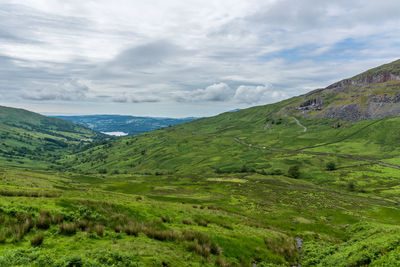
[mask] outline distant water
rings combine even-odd
[[[101,132],[104,134],[114,136],[127,136],[128,134],[129,133],[121,132]]]

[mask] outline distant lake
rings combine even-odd
[[[121,132],[101,132],[104,134],[114,136],[127,136],[128,134],[129,133]]]

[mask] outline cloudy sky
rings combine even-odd
[[[381,64],[400,58],[400,2],[396,0],[334,0],[330,1],[312,0],[149,0],[78,0],[0,0],[0,105],[19,107],[46,114],[122,114],[177,117],[194,116],[208,116],[233,109],[271,103],[321,87]]]

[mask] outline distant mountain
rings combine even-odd
[[[58,157],[72,151],[81,145],[91,143],[103,139],[103,135],[78,125],[62,120],[55,118],[51,118],[21,109],[12,108],[0,106],[0,159],[4,164],[8,163],[8,165],[41,166],[38,162],[42,162],[45,166],[49,161],[53,161]]]
[[[192,121],[197,119],[193,117],[183,118],[173,118],[151,117],[141,117],[122,115],[83,115],[81,116],[54,116],[57,118],[69,121],[70,122],[81,125],[96,131],[112,135],[120,136],[127,135],[134,135],[143,133],[166,127]]]

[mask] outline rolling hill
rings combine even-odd
[[[44,136],[67,144],[48,152],[39,149],[37,157],[62,166],[62,170],[37,170],[38,163],[29,168],[0,167],[0,266],[7,266],[175,266],[297,266],[397,266],[399,262],[400,186],[400,119],[397,115],[399,60],[310,93],[273,104],[231,112],[137,135],[108,140],[73,151],[77,144],[98,138],[96,134],[84,128],[24,111],[8,109],[3,124],[9,133],[2,138],[7,143],[19,142],[20,146],[44,147]],[[29,160],[31,153],[21,153],[17,160]],[[9,158],[2,157],[0,161],[5,163]]]
[[[400,92],[400,82],[396,78],[399,71],[399,61],[395,61],[325,88],[321,89],[271,105],[260,106],[234,112],[229,112],[210,118],[205,118],[181,125],[137,136],[116,140],[103,146],[96,147],[69,158],[66,163],[80,171],[89,172],[123,170],[127,172],[192,173],[237,172],[244,167],[259,172],[271,172],[270,168],[287,169],[290,165],[303,164],[304,168],[318,171],[324,164],[320,158],[351,161],[372,162],[386,161],[394,163],[398,162],[399,149],[395,145],[398,141],[399,118],[393,116],[400,105],[392,99]],[[350,110],[349,106],[361,107],[362,102],[368,108],[362,111]],[[374,103],[375,99],[390,99],[394,101]],[[342,117],[337,110],[342,110],[346,115]],[[302,160],[287,160],[291,158],[305,158]],[[282,151],[287,159],[282,159]],[[330,153],[330,155],[321,155],[321,153]],[[373,110],[375,104],[377,108]]]
[[[106,133],[120,132],[129,135],[135,135],[151,131],[158,129],[183,123],[191,121],[197,119],[192,117],[188,118],[172,118],[150,117],[124,116],[126,115],[83,115],[79,116],[55,116],[55,117],[75,123],[96,131]]]
[[[51,162],[54,163],[56,158],[60,158],[63,154],[71,152],[81,146],[104,138],[103,135],[88,129],[63,120],[48,117],[21,109],[12,108],[0,106],[0,159],[5,165],[35,166],[38,164],[44,166]]]

